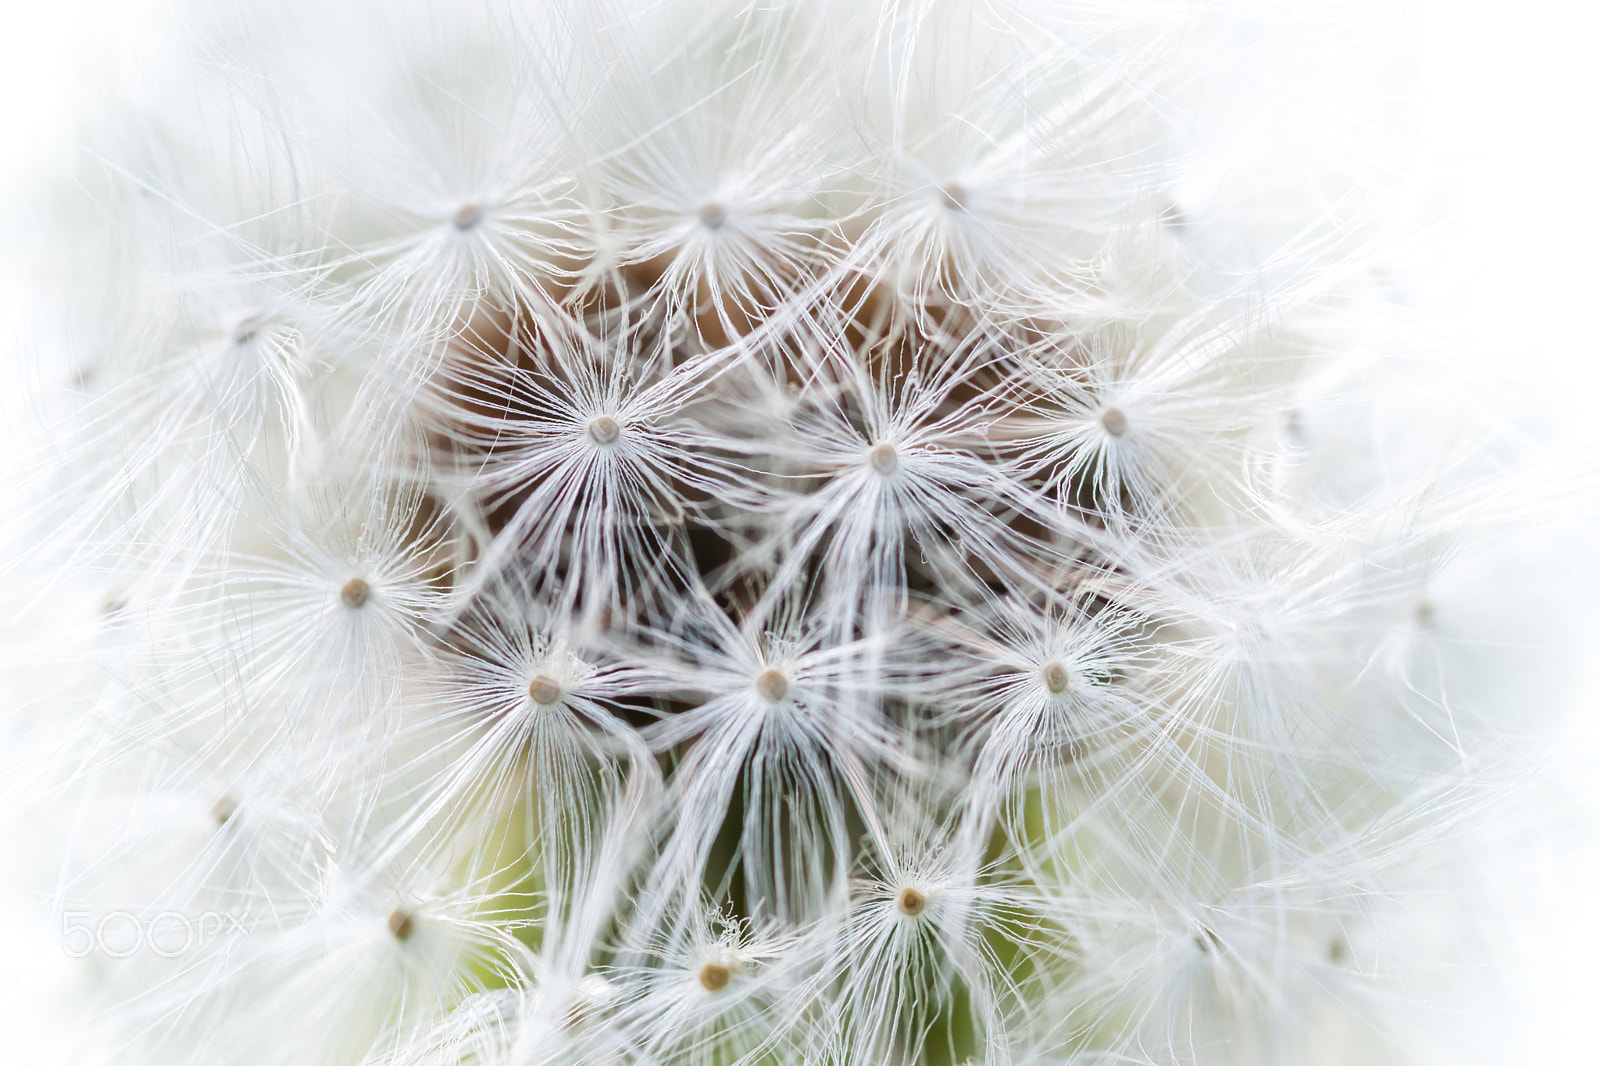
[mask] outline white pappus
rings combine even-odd
[[[289,0],[185,5],[179,44],[144,92],[85,119],[84,155],[36,228],[55,243],[33,286],[26,414],[9,421],[3,567],[1,852],[72,960],[40,989],[70,1026],[50,1060],[169,1066],[1308,1066],[1455,1061],[1450,1025],[1485,962],[1472,826],[1511,790],[1556,670],[1518,631],[1546,588],[1529,528],[1562,476],[1425,342],[1383,282],[1389,172],[1352,150],[1373,115],[1306,97],[1300,130],[1245,209],[1216,162],[1262,129],[1232,115],[1238,85],[1283,87],[1248,68],[1252,49],[1318,51],[1286,6],[1098,0]]]

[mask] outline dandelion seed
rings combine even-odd
[[[483,220],[483,209],[479,204],[472,202],[466,202],[461,204],[456,208],[451,217],[451,224],[459,231],[467,231],[476,227]]]
[[[1112,406],[1104,409],[1101,414],[1100,420],[1105,432],[1114,437],[1123,437],[1129,429],[1129,419],[1125,412],[1118,407]]]
[[[588,433],[592,440],[599,445],[611,445],[620,437],[621,427],[617,420],[607,415],[601,415],[590,421],[588,425]]]
[[[899,466],[899,454],[893,445],[886,443],[878,443],[869,452],[869,461],[873,470],[879,474],[886,477],[892,475]]]
[[[769,668],[757,676],[755,683],[755,687],[759,695],[769,703],[777,703],[783,700],[788,690],[789,683],[787,678],[780,670]]]
[[[1282,431],[1285,439],[1288,443],[1297,448],[1303,448],[1307,446],[1309,441],[1303,413],[1298,409],[1292,409],[1284,414],[1282,422]]]
[[[260,316],[253,314],[247,314],[240,317],[229,330],[229,343],[236,347],[242,347],[249,344],[256,338],[263,324]]]
[[[211,815],[218,826],[224,826],[234,815],[238,809],[238,802],[230,795],[224,794],[215,801],[211,808]]]
[[[528,688],[529,696],[537,706],[549,706],[554,704],[562,698],[562,689],[559,683],[545,675],[539,675],[530,682]]]
[[[342,585],[339,591],[339,598],[345,607],[353,609],[362,607],[370,600],[371,586],[367,581],[361,578],[351,578]]]
[[[924,894],[917,889],[909,886],[904,886],[896,893],[895,902],[897,908],[900,913],[909,917],[916,917],[922,914],[927,905],[927,900]]]
[[[412,915],[403,908],[395,908],[389,915],[386,922],[388,930],[395,940],[403,942],[409,939],[414,931],[414,920]]]
[[[1417,602],[1414,608],[1414,618],[1419,629],[1431,629],[1435,623],[1436,615],[1436,608],[1432,601],[1427,599],[1422,599]]]
[[[727,220],[727,213],[725,208],[719,203],[715,201],[706,201],[699,206],[696,217],[700,225],[706,229],[714,231],[722,228]]]
[[[729,967],[720,963],[711,962],[702,966],[698,973],[698,981],[705,990],[712,992],[716,992],[726,988],[731,979],[731,971]]]
[[[1066,691],[1070,681],[1070,674],[1066,667],[1059,661],[1051,661],[1042,668],[1041,675],[1045,685],[1049,692],[1058,695]]]
[[[596,975],[590,975],[577,983],[579,984],[567,994],[565,1010],[560,1014],[562,1028],[572,1030],[584,1029],[596,1017],[611,993],[610,985]],[[590,980],[591,984],[585,987],[583,980]]]

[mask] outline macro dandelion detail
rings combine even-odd
[[[60,999],[73,1061],[206,1066],[983,1066],[1418,1063],[1418,1030],[1481,958],[1466,934],[1476,856],[1465,828],[1502,793],[1506,736],[1549,671],[1507,628],[1526,515],[1498,502],[1542,474],[1441,363],[1425,358],[1382,269],[1381,172],[1341,145],[1283,158],[1278,199],[1214,167],[1232,151],[1215,91],[1244,13],[1229,6],[968,0],[404,3],[206,5],[146,96],[111,105],[45,224],[56,237],[30,352],[36,431],[13,430],[5,672],[9,787],[32,827],[28,882],[81,947]]]

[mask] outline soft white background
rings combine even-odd
[[[1573,0],[1415,0],[1406,10],[1418,136],[1413,186],[1422,217],[1433,222],[1417,262],[1423,306],[1435,316],[1440,333],[1467,358],[1548,383],[1547,416],[1576,450],[1600,444],[1600,98],[1600,15],[1595,4]],[[94,45],[159,63],[164,36],[139,33],[170,0],[0,0],[0,192],[21,208],[19,176],[71,151],[74,132],[67,121]],[[1593,1021],[1600,985],[1600,870],[1595,850],[1573,848],[1564,857],[1565,875],[1550,904],[1507,933],[1526,960],[1517,981],[1524,1036],[1513,1043],[1512,1062],[1582,1066],[1600,1061]],[[30,990],[49,979],[51,953],[30,907],[0,898],[0,1032],[8,1033],[2,1058],[28,1043],[16,1024],[45,1034],[52,1023],[24,1006]],[[1600,792],[1600,698],[1585,697],[1571,718],[1572,742],[1557,745],[1551,772],[1591,799]],[[1551,870],[1529,867],[1526,878],[1552,880]]]

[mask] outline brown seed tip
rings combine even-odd
[[[1129,421],[1125,412],[1117,407],[1113,406],[1105,408],[1101,415],[1101,421],[1104,429],[1110,436],[1119,437],[1125,435],[1129,427]]]
[[[414,922],[412,917],[405,909],[396,907],[389,915],[387,921],[387,927],[392,936],[397,940],[403,942],[411,936],[414,930]]]
[[[874,446],[869,452],[869,460],[872,467],[879,475],[887,476],[894,473],[898,465],[898,454],[893,445],[886,443],[881,443]]]
[[[530,682],[528,691],[531,699],[539,706],[549,706],[557,702],[562,697],[562,689],[558,682],[545,675],[538,675]]]
[[[455,210],[451,219],[452,224],[456,229],[464,232],[473,228],[481,222],[483,215],[482,207],[476,203],[468,202],[460,204]]]
[[[229,330],[229,342],[236,346],[244,346],[254,340],[261,327],[261,320],[254,314],[243,315]]]
[[[714,992],[722,990],[729,984],[731,977],[730,967],[720,963],[712,962],[704,965],[699,971],[698,978],[701,985],[708,991]]]
[[[210,813],[218,826],[225,825],[233,816],[237,812],[238,804],[230,795],[224,794],[212,805]]]
[[[1053,694],[1060,694],[1066,691],[1070,682],[1070,674],[1064,665],[1058,661],[1051,661],[1044,666],[1041,673],[1043,681],[1047,689]]]
[[[710,230],[717,230],[723,227],[727,220],[727,213],[725,208],[719,203],[715,201],[707,201],[698,206],[697,217],[700,225]]]
[[[952,211],[966,209],[968,194],[966,189],[961,183],[952,181],[944,184],[940,187],[940,198],[943,206]]]
[[[755,683],[756,692],[765,700],[772,703],[777,703],[785,697],[788,687],[788,681],[785,675],[778,670],[769,668],[757,676]]]
[[[621,426],[615,419],[609,416],[603,415],[592,420],[588,426],[588,432],[595,444],[608,445],[616,441],[621,431]]]
[[[563,1022],[565,1028],[576,1028],[586,1024],[590,1017],[602,1009],[610,997],[611,987],[601,976],[591,974],[581,980],[569,999]]]
[[[911,917],[916,917],[924,911],[927,902],[924,894],[914,888],[908,886],[900,889],[896,898],[896,906],[901,913]]]
[[[352,609],[362,607],[369,599],[371,588],[368,582],[360,578],[350,578],[341,588],[339,594],[341,602],[347,607]]]

